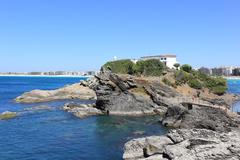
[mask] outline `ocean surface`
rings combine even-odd
[[[229,93],[240,94],[240,80],[238,79],[230,79],[232,80],[228,80],[228,91]],[[233,111],[238,112],[240,112],[240,101],[238,102],[236,102],[233,106]]]
[[[168,131],[157,122],[158,117],[149,116],[143,117],[100,116],[95,116],[84,119],[79,119],[60,109],[64,104],[71,101],[61,101],[45,103],[25,104],[19,104],[14,102],[14,98],[15,98],[25,92],[35,89],[55,89],[70,84],[78,82],[84,78],[62,77],[0,77],[0,112],[9,111],[19,112],[16,118],[8,120],[0,120],[0,160],[95,160],[117,160],[122,158],[123,148],[125,142],[133,138],[154,135],[162,135]],[[42,105],[47,105],[51,108],[36,108],[36,106],[40,106]],[[91,101],[78,101],[75,102],[87,103],[91,103]]]

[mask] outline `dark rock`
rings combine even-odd
[[[96,104],[98,109],[102,110],[104,112],[108,112],[109,114],[126,115],[157,114],[162,115],[166,113],[168,107],[174,105],[179,104],[176,97],[180,97],[181,96],[176,90],[157,81],[148,81],[143,78],[135,77],[127,75],[121,75],[115,74],[110,71],[106,69],[102,69],[100,73],[94,77],[94,81],[93,79],[90,81],[96,83],[91,85],[91,90],[92,89],[96,92],[97,98]]]
[[[196,107],[196,105],[193,109],[188,111],[188,113],[183,116],[183,119],[180,127],[183,128],[202,128],[209,129],[215,131],[224,132],[228,132],[230,131],[232,127],[238,127],[237,121],[227,115],[225,111],[222,110],[217,108],[205,107]]]
[[[167,113],[166,113],[164,118],[162,122],[162,123],[164,126],[177,128],[181,125],[182,119],[183,119],[185,114],[187,113],[187,109],[185,107],[181,106],[170,106],[172,107],[168,107]]]
[[[180,105],[181,106],[178,106],[168,107],[167,114],[166,112],[164,119],[163,117],[162,123],[164,126],[176,128],[184,128],[193,129],[191,128],[208,129],[214,131],[225,132],[230,132],[232,127],[238,127],[239,120],[233,118],[228,116],[228,115],[224,110],[216,108],[210,107],[206,107],[198,106],[194,105],[189,111],[187,108]]]
[[[98,80],[98,86],[94,88],[95,91],[97,96],[97,100],[96,102],[97,108],[101,110],[110,114],[121,115],[134,115],[151,114],[155,114],[154,109],[156,108],[154,107],[159,107],[153,102],[149,95],[143,96],[145,95],[131,93],[130,90],[139,86],[138,85],[131,77],[125,77],[123,78],[116,74],[108,72],[102,72],[98,75],[96,77]]]

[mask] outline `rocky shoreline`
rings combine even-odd
[[[28,92],[27,92],[20,96],[15,99],[16,102],[21,103],[33,103],[46,102],[59,100],[74,99],[89,100],[96,99],[96,97],[95,92],[88,88],[81,85],[79,84],[81,83],[77,83],[72,85],[66,86],[62,88],[54,90],[35,90]]]
[[[96,94],[96,103],[92,104],[76,104],[72,103],[64,105],[63,109],[80,118],[85,118],[94,115],[129,115],[133,116],[146,115],[158,115],[163,125],[170,128],[169,133],[164,136],[155,136],[131,140],[125,144],[123,159],[129,160],[142,159],[160,159],[158,160],[166,159],[170,160],[177,159],[227,159],[240,159],[240,128],[239,130],[240,120],[239,115],[230,111],[231,103],[239,97],[229,94],[222,96],[210,96],[203,91],[199,91],[201,96],[197,97],[186,95],[178,91],[174,88],[163,84],[159,78],[155,77],[139,77],[128,75],[121,75],[112,73],[108,70],[103,69],[100,74],[86,81],[81,82],[78,87],[78,98],[88,97],[84,99],[92,99],[94,94]],[[30,94],[28,93],[16,99],[20,102],[40,101],[42,97],[37,94]],[[86,97],[86,87],[92,96]],[[70,99],[66,91],[64,94],[66,99]],[[57,95],[49,100],[59,99]],[[38,97],[37,101],[32,97]]]
[[[143,138],[135,139],[130,141],[125,144],[124,151],[123,159],[128,160],[134,160],[139,159],[150,160],[228,160],[238,160],[240,157],[240,135],[239,130],[226,133],[221,133],[206,129],[177,129],[175,130],[170,130],[168,134],[164,136],[154,136]]]

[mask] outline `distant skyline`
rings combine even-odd
[[[96,70],[108,60],[113,60],[114,56],[118,58],[140,58],[141,56],[165,54],[167,53],[176,54],[179,62],[191,64],[194,67],[240,66],[240,0],[234,0],[164,0],[86,0],[88,1],[79,0],[0,0],[0,72],[54,71],[63,70],[69,71],[88,70]]]

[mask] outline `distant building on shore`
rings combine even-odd
[[[224,72],[224,69],[222,68],[212,68],[212,75],[215,76],[222,76]]]
[[[222,66],[222,67],[209,68],[203,67],[202,67],[199,69],[197,70],[200,71],[202,73],[209,75],[218,76],[240,76],[240,68],[231,66],[229,67]]]
[[[145,60],[154,59],[160,60],[162,62],[168,67],[172,69],[175,68],[174,65],[174,64],[178,63],[177,60],[177,56],[175,55],[170,54],[166,54],[164,55],[148,56],[141,57],[141,60]]]

